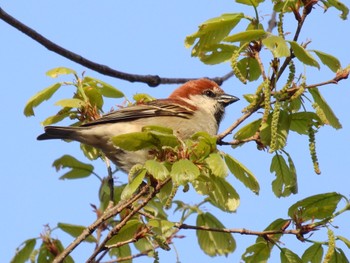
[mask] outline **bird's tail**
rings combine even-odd
[[[42,134],[37,137],[37,140],[42,140],[57,139],[61,139],[76,140],[77,132],[79,129],[78,127],[72,127],[52,126],[47,126],[43,129],[45,129],[45,133]]]

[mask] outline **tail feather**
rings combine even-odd
[[[71,127],[53,126],[47,126],[43,129],[45,129],[45,133],[42,134],[37,137],[37,140],[41,140],[58,139],[62,139],[75,140],[77,132],[78,127]]]

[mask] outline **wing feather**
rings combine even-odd
[[[157,100],[151,101],[146,104],[140,104],[127,107],[105,114],[101,118],[91,122],[81,125],[84,126],[90,126],[107,123],[121,122],[126,121],[130,121],[135,120],[141,118],[145,118],[161,116],[174,116],[184,118],[190,118],[194,114],[194,110],[193,106],[188,104],[181,101],[181,104],[177,103],[169,103],[169,101],[174,102],[174,100],[167,100]]]

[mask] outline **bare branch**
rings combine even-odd
[[[285,230],[281,229],[275,230],[259,231],[255,231],[242,228],[232,229],[222,228],[224,229],[205,227],[207,226],[196,226],[184,224],[179,224],[174,226],[178,227],[180,229],[186,229],[199,230],[215,232],[228,233],[234,233],[244,235],[245,235],[266,236],[276,234],[285,234],[298,235],[300,234],[300,230],[296,229],[297,230]]]
[[[54,259],[53,263],[59,263],[63,262],[66,257],[82,242],[89,236],[102,224],[107,220],[112,217],[118,214],[127,207],[128,207],[134,202],[140,198],[149,191],[149,187],[147,184],[146,186],[142,188],[139,192],[127,201],[125,202],[120,203],[113,207],[105,211],[105,213],[92,224],[85,229],[80,236],[77,237],[63,252]]]
[[[140,82],[148,84],[151,87],[155,87],[161,84],[177,84],[184,83],[190,80],[197,79],[195,78],[171,78],[161,77],[157,75],[146,75],[134,74],[128,73],[113,69],[105,65],[97,63],[85,58],[80,55],[62,47],[51,41],[31,28],[21,22],[7,13],[0,7],[0,18],[7,23],[20,31],[45,47],[49,50],[58,54],[83,66],[105,75],[113,77],[131,82]],[[221,77],[209,78],[221,85],[224,81],[233,76],[233,72],[229,72],[229,73]]]

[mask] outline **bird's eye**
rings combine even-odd
[[[216,96],[214,92],[211,90],[206,90],[204,91],[204,95],[205,95],[209,97],[215,97]]]

